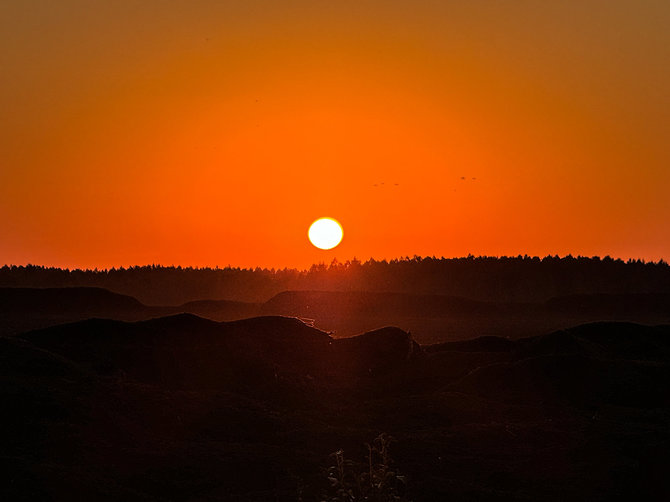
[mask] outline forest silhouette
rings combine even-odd
[[[209,268],[152,265],[98,270],[65,269],[32,265],[21,266],[7,265],[0,268],[0,287],[57,287],[94,286],[134,297],[147,305],[178,305],[195,300],[233,300],[249,302],[264,302],[281,292],[289,290],[358,291],[451,295],[483,301],[522,302],[544,301],[554,297],[577,294],[615,294],[670,293],[670,268],[664,260],[653,262],[594,257],[553,256],[477,257],[471,255],[463,258],[408,257],[390,260],[349,261],[314,264],[308,270],[288,269],[246,269],[237,267]]]

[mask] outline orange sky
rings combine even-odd
[[[153,263],[191,265],[302,267],[320,261],[424,255],[582,254],[655,259],[670,257],[670,4],[666,1],[483,2],[391,1],[164,1],[8,0],[0,6],[0,263],[103,267]],[[322,215],[340,220],[345,232],[343,243],[332,251],[319,251],[307,241],[308,224]]]

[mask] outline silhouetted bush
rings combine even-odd
[[[389,435],[382,433],[371,444],[365,443],[368,451],[365,463],[358,463],[345,459],[343,450],[339,450],[331,454],[336,463],[327,469],[327,478],[330,484],[330,489],[323,499],[323,502],[349,502],[360,501],[381,502],[394,501],[398,502],[409,501],[405,496],[406,488],[406,479],[394,467],[389,448],[393,440]]]

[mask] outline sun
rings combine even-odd
[[[325,250],[331,249],[337,246],[341,241],[343,237],[343,229],[339,222],[332,218],[326,217],[322,217],[313,222],[309,228],[308,235],[310,242],[317,248]]]

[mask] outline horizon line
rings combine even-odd
[[[167,265],[159,263],[114,266],[101,268],[95,267],[64,267],[53,265],[36,264],[28,262],[24,264],[12,264],[6,263],[0,267],[0,270],[7,268],[32,268],[73,272],[95,272],[100,273],[121,270],[129,270],[139,268],[195,270],[233,270],[254,272],[259,271],[284,271],[309,272],[315,267],[330,269],[339,266],[350,266],[357,263],[361,265],[373,263],[385,263],[390,264],[416,261],[420,262],[428,260],[442,261],[483,260],[500,260],[507,259],[535,261],[556,260],[585,260],[618,262],[623,264],[640,263],[648,265],[668,265],[667,261],[663,258],[648,260],[644,258],[622,257],[614,257],[608,254],[603,256],[597,255],[588,256],[567,254],[563,255],[555,254],[548,254],[543,256],[526,254],[508,255],[477,255],[469,254],[465,256],[442,257],[415,255],[411,257],[406,255],[389,259],[385,258],[378,259],[373,257],[363,260],[354,257],[343,261],[335,257],[328,263],[324,261],[316,262],[305,268],[283,266],[285,267],[264,267],[258,266],[250,267],[228,264],[224,266],[218,265],[211,265],[201,266],[174,264]]]

